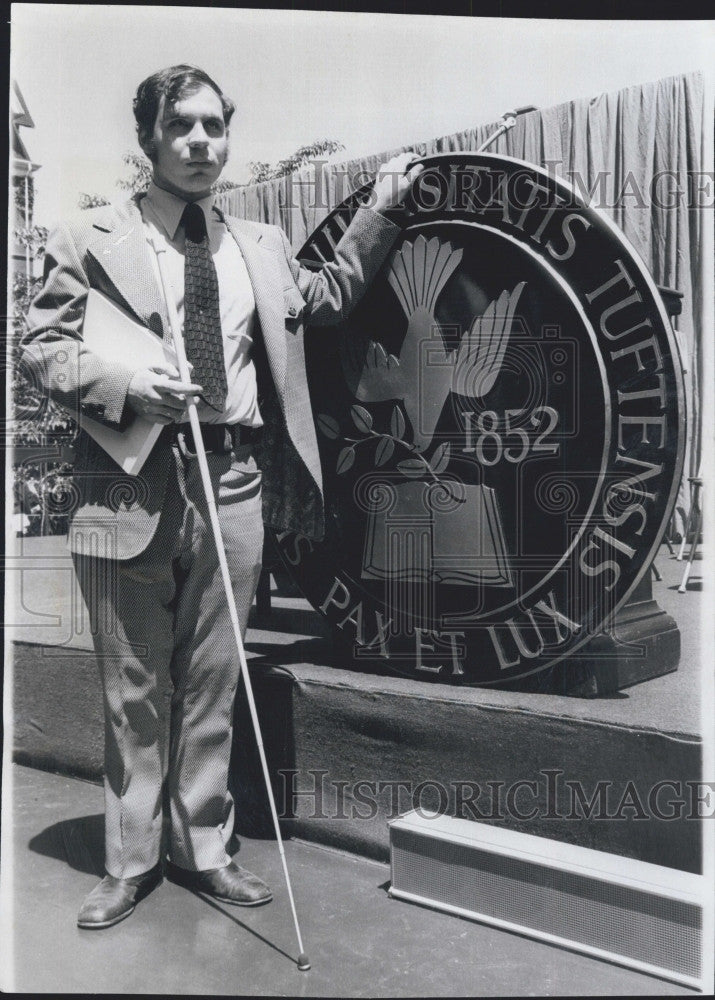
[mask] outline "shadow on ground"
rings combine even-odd
[[[104,874],[103,852],[104,846],[104,816],[97,814],[64,820],[47,827],[28,841],[30,850],[40,855],[61,861],[69,865],[72,869],[87,874],[94,874],[101,878]]]

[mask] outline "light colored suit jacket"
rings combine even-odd
[[[370,209],[361,208],[338,245],[334,259],[317,272],[303,267],[293,256],[287,239],[280,228],[226,216],[224,220],[241,250],[253,288],[262,337],[256,339],[256,361],[264,432],[257,459],[263,474],[264,523],[278,530],[293,530],[318,539],[324,532],[321,468],[305,372],[304,325],[330,325],[343,320],[378,271],[399,233],[398,227]],[[47,242],[43,288],[30,307],[22,354],[49,395],[75,415],[84,414],[114,427],[122,427],[132,415],[125,405],[129,381],[142,360],[128,357],[126,366],[109,365],[82,344],[84,306],[88,289],[95,288],[129,311],[158,336],[170,340],[168,319],[161,291],[155,279],[137,197],[120,206],[105,206],[84,212],[79,220],[56,229]],[[168,431],[163,432],[137,478],[126,475],[88,435],[81,431],[77,437],[74,483],[76,493],[69,546],[78,552],[93,525],[109,528],[115,540],[110,554],[115,559],[129,559],[141,553],[154,535],[163,501],[171,458]]]

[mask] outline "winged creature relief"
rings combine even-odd
[[[435,236],[428,240],[421,234],[412,242],[406,241],[393,257],[388,280],[408,320],[408,326],[398,357],[387,353],[380,343],[351,338],[341,353],[343,373],[352,394],[363,403],[400,399],[412,426],[414,443],[420,452],[429,447],[444,404],[450,392],[475,399],[482,397],[492,389],[500,372],[512,329],[515,312],[526,282],[520,282],[511,291],[505,290],[480,315],[476,315],[456,350],[446,349],[434,312],[436,303],[447,282],[461,262],[463,252]]]

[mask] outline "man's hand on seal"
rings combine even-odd
[[[420,159],[415,152],[405,152],[392,158],[380,167],[373,189],[371,207],[378,212],[384,212],[399,205],[404,199],[414,181],[424,169],[423,165],[416,162]]]

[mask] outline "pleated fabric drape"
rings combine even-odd
[[[706,261],[702,246],[704,179],[714,166],[705,162],[705,129],[713,125],[705,121],[705,86],[702,74],[695,73],[667,78],[586,99],[577,100],[519,116],[514,128],[491,145],[490,150],[539,164],[572,184],[590,203],[606,212],[618,224],[646,264],[656,282],[683,292],[683,311],[677,322],[685,374],[688,422],[684,477],[677,503],[673,527],[682,530],[688,507],[687,476],[697,474],[700,452],[700,409],[703,337],[713,333],[703,329],[713,261]],[[338,164],[318,163],[290,176],[234,189],[219,197],[222,209],[240,217],[282,226],[296,252],[330,211],[358,186],[373,177],[383,162],[407,148],[424,155],[460,151],[476,151],[498,126],[497,122]]]

